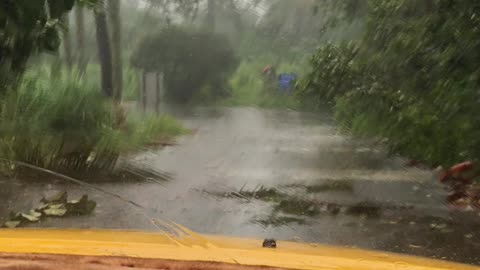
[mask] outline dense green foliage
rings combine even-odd
[[[480,69],[478,65],[480,58],[480,27],[480,3],[460,1],[444,1],[385,0],[370,2],[368,8],[368,20],[366,32],[358,47],[351,45],[330,45],[319,49],[313,57],[311,63],[312,69],[302,83],[300,96],[304,99],[315,99],[321,102],[335,102],[337,118],[356,135],[378,136],[384,138],[392,151],[416,159],[425,161],[433,165],[438,164],[447,165],[467,159],[478,160],[480,156],[480,118],[477,113],[480,97],[479,87]]]
[[[328,104],[332,104],[337,98],[342,96],[356,87],[362,79],[357,67],[353,61],[358,52],[358,48],[352,43],[348,44],[343,44],[339,45],[329,44],[319,48],[316,53],[311,58],[309,63],[313,68],[308,75],[308,79],[301,81],[299,85],[301,89],[296,95],[303,101],[312,104],[318,108]]]
[[[85,75],[82,71],[63,68],[58,52],[61,31],[69,31],[66,17],[75,5],[99,8],[97,0],[55,0],[41,1],[7,0],[0,3],[0,158],[14,162],[2,168],[2,173],[13,168],[16,160],[40,167],[69,173],[76,172],[110,172],[121,154],[155,144],[179,134],[183,131],[177,122],[166,116],[139,116],[134,113],[126,113],[121,106],[102,96],[99,90],[100,80],[99,65],[95,63],[89,64]],[[138,85],[137,71],[127,67],[124,71],[125,96],[129,99],[134,99]],[[40,52],[52,52],[55,57],[46,57]]]
[[[119,154],[137,150],[155,140],[180,134],[183,130],[176,122],[166,116],[154,117],[147,117],[140,122],[138,117],[132,116],[128,118],[122,123],[118,122],[113,104],[102,96],[97,86],[67,77],[58,76],[54,79],[44,70],[35,69],[27,72],[21,82],[17,91],[11,92],[0,102],[0,156],[6,159],[26,162],[41,167],[63,171],[75,171],[102,170],[106,172],[113,168]]]
[[[132,62],[135,67],[148,71],[155,71],[164,73],[167,97],[172,101],[185,103],[205,89],[211,89],[209,94],[213,97],[220,97],[228,95],[227,84],[229,75],[233,72],[237,62],[232,48],[226,38],[220,35],[207,32],[188,31],[178,28],[169,27],[156,34],[147,36],[140,43],[133,54],[132,58]]]
[[[59,32],[62,27],[61,19],[64,14],[72,9],[76,0],[59,0],[41,1],[19,0],[5,0],[0,2],[0,92],[3,93],[16,82],[20,75],[24,72],[27,61],[32,54],[44,51],[55,51],[58,47],[60,43]],[[93,4],[96,0],[83,0],[79,2],[86,4]]]

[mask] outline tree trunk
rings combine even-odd
[[[77,59],[77,63],[80,76],[83,76],[85,73],[87,64],[87,60],[85,52],[85,30],[84,13],[84,9],[81,5],[77,5],[75,9],[76,32],[76,39]]]
[[[206,24],[206,26],[205,24],[207,30],[213,32],[215,31],[215,14],[216,4],[216,0],[208,0],[207,5]]]
[[[120,0],[109,0],[108,5],[110,13],[110,22],[112,33],[111,37],[112,45],[113,75],[114,97],[115,101],[120,102],[122,98],[123,86],[123,78],[121,41],[121,33],[120,10]]]
[[[110,43],[108,31],[107,19],[103,5],[103,1],[99,1],[99,6],[95,13],[96,36],[98,52],[98,56],[101,68],[101,82],[102,92],[109,98],[113,97],[113,87],[112,60]]]
[[[238,36],[238,39],[241,40],[243,35],[244,29],[242,18],[242,14],[241,13],[237,7],[234,1],[235,0],[230,0],[229,4],[229,10],[233,19],[234,26],[236,30],[236,36]]]
[[[67,67],[68,71],[71,71],[73,65],[72,52],[72,44],[70,32],[70,22],[68,14],[66,14],[62,17],[62,21],[66,28],[62,33],[63,45],[65,62]]]

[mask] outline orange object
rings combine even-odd
[[[470,161],[466,161],[453,166],[449,169],[449,173],[452,174],[450,175],[460,173],[473,168],[473,163]]]
[[[448,170],[441,173],[439,179],[441,182],[445,182],[446,181],[451,177],[460,173],[473,169],[473,163],[470,161],[466,161],[461,163],[460,163],[453,166],[449,169]]]
[[[268,65],[267,65],[262,69],[262,73],[265,74],[269,71],[270,71],[272,67],[271,66],[269,63]]]

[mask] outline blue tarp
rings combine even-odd
[[[292,82],[296,79],[296,74],[292,73],[283,73],[278,75],[278,87],[279,91],[286,92],[290,92],[292,89],[293,91],[293,86]]]

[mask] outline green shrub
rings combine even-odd
[[[229,82],[232,89],[231,97],[229,99],[229,103],[232,105],[257,105],[261,98],[263,91],[264,86],[261,71],[263,67],[257,63],[242,62],[233,75]]]
[[[128,140],[125,140],[128,142],[127,149],[121,149],[123,150],[136,151],[140,147],[147,146],[161,140],[168,140],[176,136],[183,134],[184,130],[180,124],[173,118],[167,115],[160,115],[152,114],[148,115],[134,114],[130,114],[127,119],[127,129],[130,131],[127,135]]]
[[[164,73],[166,92],[166,97],[171,101],[184,103],[190,101],[199,92],[206,87],[210,87],[210,95],[215,98],[228,96],[229,92],[227,88],[227,82],[230,75],[234,70],[237,63],[233,50],[227,39],[223,36],[207,32],[201,32],[170,27],[163,30],[156,34],[147,36],[138,46],[132,56],[132,65],[146,71],[160,71]]]
[[[25,70],[25,66],[30,56],[43,51],[52,52],[56,51],[60,44],[60,30],[63,28],[62,23],[62,17],[72,9],[76,1],[53,0],[48,2],[48,12],[45,11],[45,1],[25,1],[5,0],[0,3],[0,89],[0,93],[3,95],[9,90],[15,89],[18,81]],[[82,0],[82,3],[91,6],[96,2],[92,0]]]
[[[133,151],[157,138],[174,136],[182,132],[181,127],[173,120],[166,116],[156,117],[150,116],[140,121],[138,116],[129,116],[123,125],[117,124],[117,116],[112,102],[104,98],[97,87],[87,83],[64,76],[50,77],[44,68],[25,73],[17,91],[8,93],[0,103],[0,154],[2,158],[17,161],[21,161],[44,168],[62,171],[112,170],[120,154],[129,151]]]
[[[478,27],[480,4],[473,4],[460,1],[434,1],[427,4],[421,1],[407,0],[384,0],[369,3],[367,31],[358,49],[349,45],[334,46],[330,45],[320,48],[311,60],[312,69],[303,82],[299,97],[305,100],[314,100],[318,104],[325,102],[333,102],[337,118],[343,126],[352,131],[354,135],[375,136],[383,139],[392,152],[431,164],[448,166],[466,160],[478,161],[480,157],[480,119],[477,115],[479,96],[479,76],[480,45],[478,38],[480,31]]]
[[[359,74],[354,65],[354,59],[359,49],[353,44],[344,44],[338,45],[332,44],[328,44],[319,48],[310,60],[311,69],[298,84],[296,96],[301,100],[315,104],[319,107],[325,104],[330,104],[335,102],[336,98],[343,96],[347,92],[357,87],[357,83]]]

